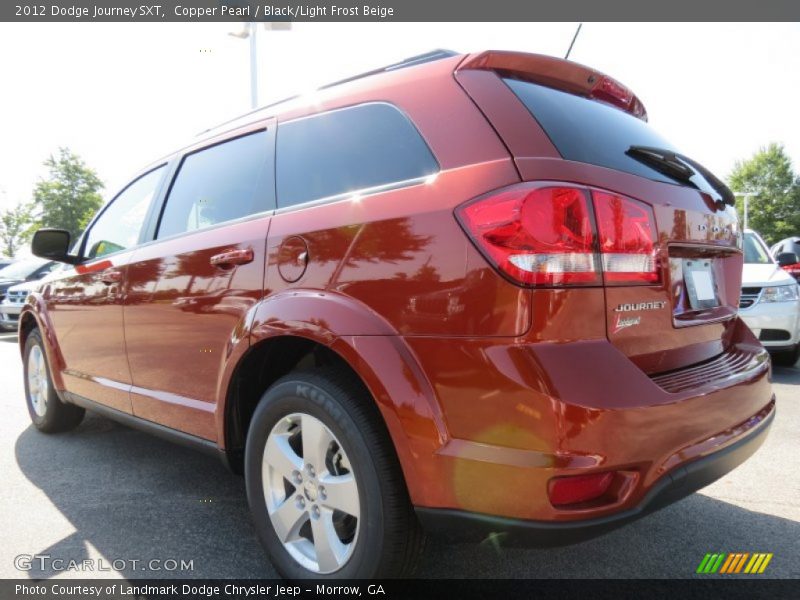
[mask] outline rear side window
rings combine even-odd
[[[202,149],[186,156],[183,160],[168,196],[161,218],[157,235],[158,239],[181,233],[200,229],[272,209],[266,183],[267,174],[268,138],[265,130]]]
[[[313,200],[341,195],[361,190],[423,178],[438,172],[438,164],[422,137],[406,116],[395,107],[381,103],[362,105],[321,114],[281,124],[277,133],[276,168],[278,207],[286,207]]]
[[[655,180],[675,184],[674,180],[624,153],[632,146],[649,146],[677,152],[676,148],[645,122],[623,111],[600,102],[528,82],[506,78],[505,82],[543,128],[564,159],[583,162],[626,172]]]

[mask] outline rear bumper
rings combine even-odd
[[[408,341],[435,390],[447,436],[429,443],[433,451],[417,450],[412,471],[404,465],[414,506],[496,516],[525,522],[566,523],[608,518],[642,506],[655,485],[684,465],[712,455],[749,436],[751,429],[772,411],[769,355],[739,319],[727,326],[730,347],[718,358],[660,375],[648,375],[605,339],[557,343],[520,343],[515,339],[455,339],[415,338]],[[602,472],[616,472],[609,494],[592,503],[571,507],[554,507],[548,499],[551,479]],[[406,427],[406,431],[418,435],[425,431]]]
[[[417,507],[416,512],[424,528],[430,533],[452,541],[481,541],[491,537],[506,545],[523,545],[545,547],[572,544],[601,535],[671,504],[712,483],[741,464],[757,451],[766,438],[776,412],[773,401],[767,414],[740,439],[720,450],[677,467],[664,475],[655,483],[637,506],[617,513],[597,518],[562,522],[549,522],[506,518],[458,510]]]

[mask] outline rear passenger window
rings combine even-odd
[[[285,207],[312,200],[336,196],[370,188],[424,178],[438,172],[438,164],[422,137],[406,116],[395,107],[385,103],[373,103],[337,110],[281,124],[277,133],[276,170],[278,206]]]
[[[267,175],[268,138],[265,130],[218,144],[187,155],[183,160],[168,196],[161,218],[157,235],[158,239],[189,231],[196,230],[272,209],[266,181]]]

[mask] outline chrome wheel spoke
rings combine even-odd
[[[309,518],[308,513],[303,509],[298,507],[297,504],[293,498],[289,497],[274,511],[270,515],[271,520],[279,540],[283,543],[287,543],[299,539],[299,532],[301,527]]]
[[[360,513],[360,507],[358,491],[353,473],[346,474],[337,476],[328,473],[320,478],[320,484],[324,487],[321,496],[321,504],[330,508],[339,510],[354,517],[358,517]]]
[[[309,415],[303,415],[301,419],[301,428],[303,452],[303,459],[306,464],[312,465],[317,472],[321,473],[325,468],[325,461],[327,452],[333,440],[333,438],[329,431],[321,421]]]
[[[269,467],[275,470],[288,481],[292,482],[294,473],[302,471],[303,465],[303,459],[299,457],[289,443],[290,436],[287,432],[282,434],[273,434],[268,437],[267,443],[265,448],[263,465],[265,470]],[[266,478],[268,473],[262,474]]]
[[[338,569],[344,563],[347,553],[347,549],[346,545],[342,543],[337,534],[332,519],[332,512],[327,510],[323,510],[318,517],[311,519],[311,523],[314,547],[316,554],[318,567],[321,572],[329,572]]]

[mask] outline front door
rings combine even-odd
[[[125,332],[132,378],[132,409],[136,416],[210,440],[216,439],[214,413],[221,390],[221,373],[234,341],[248,338],[247,312],[262,297],[266,239],[274,202],[272,163],[273,132],[263,129],[190,151],[182,160],[163,206],[154,241],[141,247],[134,255],[128,270],[129,292],[125,306]]]
[[[165,170],[163,166],[147,173],[130,184],[106,206],[87,231],[82,244],[82,262],[74,267],[66,267],[43,291],[48,313],[64,359],[62,373],[66,389],[70,392],[124,412],[131,412],[129,391],[131,380],[126,353],[123,325],[123,300],[125,296],[127,268],[142,229],[150,203],[157,191]]]

